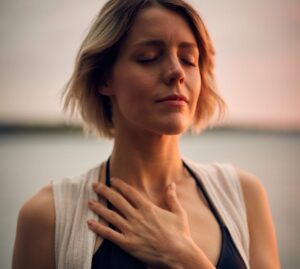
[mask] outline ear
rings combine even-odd
[[[98,89],[98,92],[103,95],[108,96],[109,96],[113,95],[113,91],[111,86],[110,85],[108,81],[105,81],[101,83]]]

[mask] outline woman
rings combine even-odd
[[[13,268],[196,268],[265,268],[280,268],[274,229],[265,192],[257,177],[229,164],[199,164],[181,158],[179,147],[179,136],[189,129],[195,132],[205,127],[216,111],[221,115],[225,104],[216,92],[213,71],[213,58],[214,52],[209,36],[201,19],[195,10],[183,0],[110,0],[103,8],[91,28],[79,51],[74,72],[66,89],[65,108],[80,112],[88,130],[114,139],[113,151],[107,161],[77,178],[59,180],[44,188],[22,207],[19,217],[13,262]]]

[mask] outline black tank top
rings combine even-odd
[[[245,269],[247,268],[227,228],[223,222],[214,206],[201,181],[187,165],[184,161],[183,164],[195,181],[199,189],[203,192],[204,196],[207,201],[210,208],[221,228],[222,242],[220,255],[216,267],[218,269],[227,269],[231,268],[238,269]],[[147,269],[147,265],[124,251],[118,246],[108,240],[104,239],[100,246],[97,250],[93,256],[92,263],[92,269]],[[110,187],[110,178],[109,159],[106,165],[106,185]],[[108,200],[107,204],[109,209],[113,209],[111,204]],[[114,225],[108,224],[111,228],[115,229]]]

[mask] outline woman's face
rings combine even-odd
[[[151,7],[140,11],[135,20],[132,28],[125,39],[104,91],[112,97],[115,130],[120,131],[128,129],[141,129],[161,135],[166,134],[179,134],[185,131],[190,125],[193,118],[201,86],[201,78],[198,64],[199,52],[195,38],[187,22],[178,14],[160,7]]]

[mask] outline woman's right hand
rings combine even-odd
[[[109,209],[103,205],[96,201],[90,202],[90,208],[97,214],[116,227],[117,231],[96,221],[88,221],[90,229],[100,236],[113,242],[133,256],[153,267],[166,268],[173,268],[174,264],[179,267],[186,257],[193,257],[197,256],[202,259],[199,264],[209,265],[209,261],[202,251],[196,246],[191,237],[187,215],[184,209],[181,205],[177,197],[174,182],[166,191],[166,200],[169,210],[162,209],[144,197],[135,189],[123,181],[115,178],[111,183],[112,189],[103,184],[95,185],[95,191],[110,202],[117,209],[118,213]],[[196,268],[212,268],[206,266]]]

